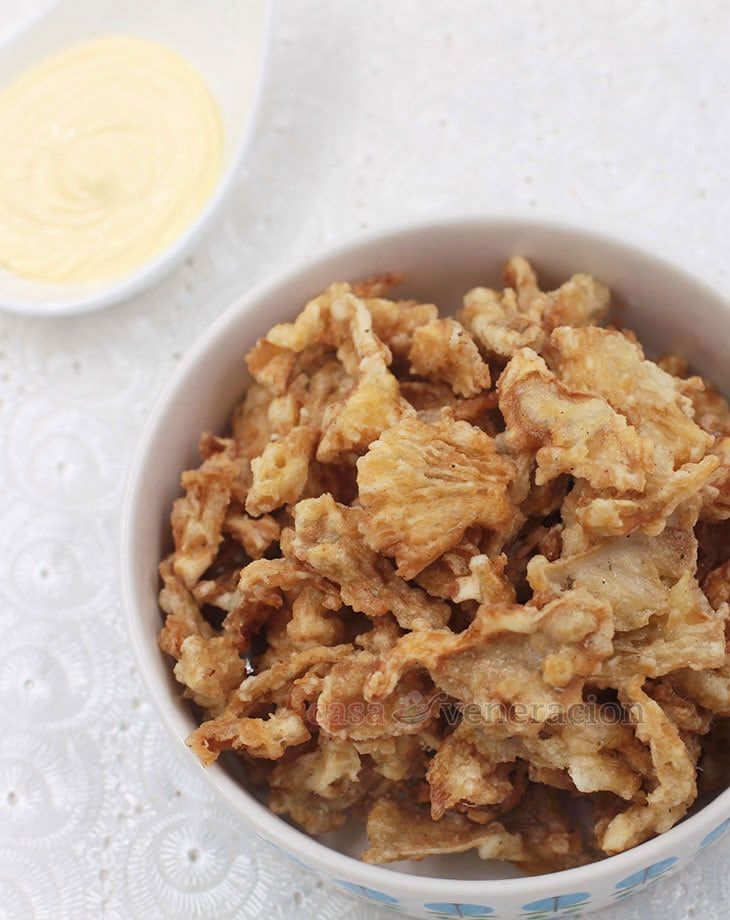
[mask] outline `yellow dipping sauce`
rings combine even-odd
[[[42,63],[0,93],[0,267],[24,277],[44,282],[77,283],[107,281],[137,268],[177,238],[202,209],[220,176],[224,136],[218,107],[200,75],[180,55],[156,43],[125,35],[88,41]]]

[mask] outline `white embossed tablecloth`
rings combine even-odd
[[[235,294],[290,263],[365,229],[433,213],[532,212],[582,220],[648,244],[728,290],[730,195],[730,11],[722,0],[689,3],[616,0],[486,2],[482,0],[281,0],[268,85],[253,148],[227,213],[205,244],[171,278],[133,302],[97,315],[56,321],[0,317],[1,626],[0,691],[0,916],[5,920],[111,918],[377,918],[379,911],[350,901],[284,861],[237,822],[179,759],[147,703],[127,648],[118,599],[116,545],[122,482],[133,445],[157,393],[181,355]],[[730,839],[700,856],[691,868],[612,910],[617,920],[640,918],[719,920],[728,916]],[[10,30],[44,0],[2,0],[0,31]]]

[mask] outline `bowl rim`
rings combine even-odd
[[[46,302],[16,296],[0,297],[0,310],[24,316],[58,318],[95,312],[129,299],[160,281],[184,260],[212,227],[241,172],[242,164],[252,144],[259,121],[265,90],[270,78],[270,63],[272,50],[276,0],[263,0],[263,26],[261,32],[261,59],[252,92],[252,104],[244,126],[236,143],[231,150],[228,162],[203,207],[183,231],[160,251],[132,271],[110,281],[90,284],[88,293]],[[49,10],[42,10],[9,35],[2,44],[9,44],[25,32],[33,28]]]
[[[375,244],[393,242],[413,235],[500,226],[580,235],[596,245],[638,254],[654,270],[676,276],[696,287],[730,315],[730,302],[723,293],[702,279],[630,239],[623,239],[581,223],[540,216],[492,214],[459,216],[451,215],[401,222],[353,236],[336,246],[327,248],[268,277],[237,298],[201,335],[188,351],[162,389],[138,438],[126,478],[119,536],[121,597],[126,626],[138,674],[163,724],[176,741],[175,748],[192,769],[197,769],[222,799],[262,837],[303,864],[333,878],[384,891],[396,889],[417,900],[442,899],[457,885],[460,900],[532,896],[568,887],[576,891],[653,863],[670,853],[686,857],[684,846],[689,838],[705,836],[730,816],[730,787],[668,831],[626,851],[583,866],[532,876],[498,879],[464,879],[410,874],[366,863],[330,847],[283,820],[255,798],[218,763],[204,768],[185,745],[185,734],[176,722],[174,701],[168,701],[169,691],[156,677],[150,662],[159,649],[147,646],[136,604],[137,580],[132,566],[133,528],[141,483],[158,427],[181,382],[240,316],[256,309],[257,303],[279,288],[293,284],[321,264],[367,249]]]

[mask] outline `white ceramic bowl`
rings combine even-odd
[[[110,282],[79,285],[59,285],[31,281],[0,270],[0,308],[23,314],[58,316],[92,311],[125,300],[160,279],[182,261],[207,230],[224,201],[251,140],[262,91],[271,27],[273,0],[204,0],[155,0],[151,2],[122,3],[117,0],[57,0],[54,5],[0,47],[0,88],[42,60],[72,45],[104,34],[123,33],[156,41],[175,49],[198,69],[219,104],[225,132],[224,160],[218,184],[201,212],[176,240],[136,270]]]
[[[464,291],[479,283],[497,283],[503,261],[515,252],[533,259],[545,283],[558,283],[576,271],[592,272],[608,284],[625,307],[624,320],[658,351],[678,349],[727,391],[730,387],[730,307],[719,295],[682,270],[632,246],[588,231],[535,221],[478,219],[450,221],[398,230],[349,244],[261,285],[238,300],[219,318],[189,353],[166,388],[144,432],[130,475],[122,526],[122,587],[127,619],[139,671],[162,718],[181,749],[196,722],[172,676],[171,661],[159,651],[155,641],[161,622],[157,602],[157,562],[169,548],[169,513],[181,470],[197,463],[196,444],[202,429],[222,430],[247,381],[243,355],[274,323],[293,318],[306,300],[334,280],[354,279],[393,269],[406,272],[405,293],[455,309]],[[315,841],[270,812],[244,788],[233,766],[219,763],[204,771],[190,751],[184,751],[192,769],[198,769],[237,814],[265,839],[344,890],[383,906],[419,917],[454,916],[535,917],[585,911],[610,904],[680,868],[730,827],[730,790],[668,832],[632,850],[585,867],[524,879],[511,867],[466,856],[441,857],[385,868],[366,865],[352,857],[362,850],[362,841],[335,839],[332,847]]]

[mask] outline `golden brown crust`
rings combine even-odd
[[[611,301],[606,287],[588,275],[577,274],[552,291],[543,291],[533,266],[517,255],[504,266],[504,290],[469,290],[458,318],[440,317],[436,305],[388,298],[401,276],[386,274],[353,284],[337,283],[310,301],[292,322],[276,325],[246,356],[253,381],[232,415],[230,437],[202,434],[199,469],[186,471],[171,520],[174,549],[160,565],[161,648],[175,660],[174,675],[202,721],[188,742],[205,765],[227,750],[242,758],[249,782],[265,787],[269,807],[315,836],[336,830],[350,820],[366,820],[370,844],[363,859],[378,863],[474,849],[483,858],[508,859],[525,872],[557,871],[630,847],[674,825],[693,803],[700,766],[709,792],[723,782],[730,703],[730,548],[730,410],[726,401],[676,354],[652,363],[630,330],[598,327]],[[575,802],[592,814],[592,840],[585,840],[575,816]],[[501,377],[492,388],[490,365]]]

